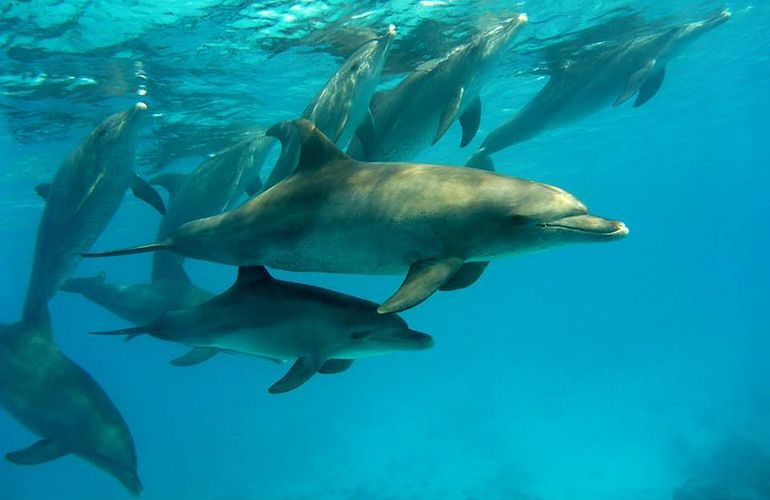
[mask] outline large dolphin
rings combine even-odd
[[[398,315],[378,315],[375,303],[321,288],[273,279],[264,267],[239,267],[238,277],[233,286],[222,294],[196,306],[170,312],[144,326],[96,333],[110,335],[135,335],[146,333],[164,340],[190,345],[195,350],[176,364],[191,364],[203,361],[221,351],[241,353],[270,358],[296,360],[288,372],[268,390],[272,393],[280,393],[296,389],[316,373],[336,373],[346,370],[355,359],[404,350],[426,349],[433,345],[433,340],[429,335],[411,330]]]
[[[527,20],[526,15],[522,14],[507,19],[452,50],[443,57],[426,62],[414,71],[392,90],[375,94],[371,104],[372,121],[364,123],[358,130],[347,152],[355,158],[366,161],[409,161],[422,150],[440,139],[458,117],[463,129],[461,146],[467,145],[473,138],[479,126],[481,114],[480,90],[500,61],[511,38]]]
[[[101,306],[117,316],[137,325],[147,323],[169,311],[194,306],[212,297],[211,293],[197,287],[187,279],[173,279],[165,278],[146,283],[127,285],[119,285],[106,282],[104,272],[96,276],[83,278],[72,278],[65,281],[61,290],[65,292],[76,293]]]
[[[262,164],[275,142],[274,138],[266,136],[262,130],[250,134],[247,138],[207,159],[195,170],[189,174],[173,173],[162,174],[149,181],[161,185],[169,191],[170,197],[168,210],[159,227],[157,237],[160,241],[181,225],[189,221],[217,214],[232,207],[245,191],[250,197],[261,190],[260,171]],[[171,254],[157,254],[153,260],[152,273],[152,280],[178,280],[181,269],[181,259]]]
[[[78,263],[82,252],[87,251],[105,228],[119,207],[126,191],[130,186],[138,196],[152,204],[159,211],[164,212],[163,202],[158,193],[134,173],[133,162],[140,117],[148,107],[143,103],[138,103],[129,110],[112,115],[95,128],[81,145],[76,148],[59,168],[51,186],[37,188],[47,200],[38,230],[33,266],[22,316],[28,321],[36,321],[36,316],[44,313],[47,304]]]
[[[633,37],[618,43],[595,43],[591,49],[551,65],[549,81],[531,101],[513,118],[492,131],[484,140],[477,152],[467,164],[478,167],[491,168],[490,155],[505,148],[532,138],[546,130],[564,125],[584,118],[610,105],[618,106],[637,94],[633,107],[639,107],[651,99],[661,87],[666,71],[667,63],[680,54],[687,46],[707,32],[730,19],[730,11],[724,10],[706,20],[684,24]]]
[[[381,313],[398,312],[420,303],[441,287],[456,288],[472,284],[480,274],[477,263],[516,253],[576,242],[616,241],[629,232],[623,223],[590,215],[585,206],[572,195],[556,187],[469,168],[403,163],[361,163],[345,155],[308,120],[300,120],[273,128],[267,133],[281,135],[284,128],[296,126],[302,139],[300,162],[295,174],[235,210],[185,224],[163,241],[117,251],[87,254],[91,256],[108,256],[167,250],[189,257],[242,266],[264,265],[292,271],[375,274],[407,274],[399,290],[378,309]]]
[[[62,353],[53,342],[48,322],[38,315],[38,325],[23,322],[0,326],[0,404],[21,424],[42,439],[28,447],[5,455],[6,459],[16,464],[33,465],[54,460],[69,454],[78,456],[92,463],[117,479],[135,496],[143,490],[137,471],[137,460],[133,439],[127,426],[119,412],[105,392],[91,376]]]
[[[391,24],[384,35],[365,42],[353,53],[329,80],[304,110],[302,117],[311,121],[339,147],[345,148],[361,123],[370,121],[369,104],[376,88],[393,39],[396,33],[395,27]],[[266,183],[267,189],[289,175],[294,169],[298,161],[300,142],[296,135],[290,135],[283,143],[282,153]]]

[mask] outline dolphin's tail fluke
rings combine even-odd
[[[172,245],[167,242],[161,242],[157,243],[150,243],[129,248],[109,251],[101,252],[91,252],[82,254],[83,257],[105,257],[127,255],[152,252],[170,249]]]
[[[120,336],[124,335],[126,336],[125,340],[126,342],[131,340],[137,336],[142,334],[149,333],[149,330],[147,326],[138,326],[136,327],[131,327],[122,329],[102,331],[94,331],[89,333],[93,335],[110,336]]]
[[[96,276],[80,278],[71,278],[65,281],[61,288],[61,291],[73,293],[81,293],[94,287],[95,286],[99,286],[104,284],[106,280],[106,275],[103,271],[96,275]]]

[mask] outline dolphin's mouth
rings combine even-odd
[[[407,330],[382,336],[373,336],[367,339],[371,342],[380,343],[391,346],[397,346],[405,350],[424,349],[431,348],[434,344],[434,339],[430,335],[414,330],[409,329]]]
[[[590,215],[577,215],[562,218],[547,222],[539,223],[538,226],[545,228],[551,228],[557,230],[575,232],[589,235],[613,237],[619,237],[626,236],[629,232],[628,228],[623,222],[612,220]]]

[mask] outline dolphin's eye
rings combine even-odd
[[[368,337],[370,333],[366,332],[354,332],[351,336],[352,339],[358,340],[362,340]]]

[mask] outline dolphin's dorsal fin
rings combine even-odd
[[[295,172],[311,171],[324,166],[336,160],[350,160],[350,157],[345,154],[310,121],[304,119],[300,119],[293,122],[299,133],[301,147],[299,161]]]
[[[234,286],[241,287],[250,287],[256,284],[271,281],[272,277],[264,266],[242,266],[238,268],[238,275]]]

